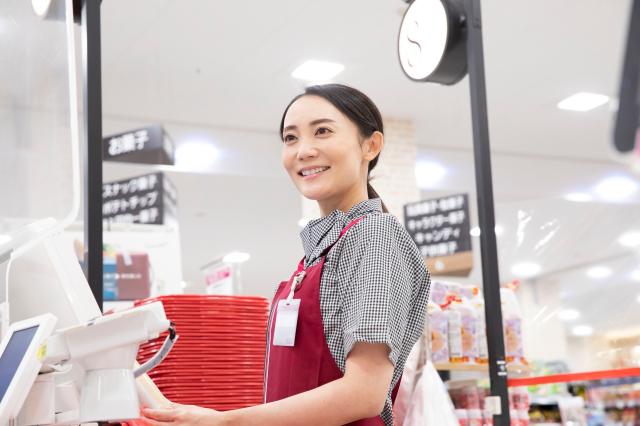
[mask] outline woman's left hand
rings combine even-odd
[[[211,426],[222,425],[222,418],[223,414],[214,410],[191,405],[184,405],[172,403],[169,407],[154,409],[150,409],[146,408],[142,410],[143,419],[151,426],[163,426],[167,425],[176,426]]]

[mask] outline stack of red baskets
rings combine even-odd
[[[148,374],[166,397],[175,403],[196,405],[223,411],[261,404],[262,398],[265,346],[269,304],[267,299],[258,297],[203,295],[166,295],[135,302],[137,306],[158,301],[162,302],[168,319],[174,322],[179,338],[172,350],[164,361]],[[138,363],[144,363],[158,351],[166,337],[166,333],[156,339],[141,345],[138,354]]]

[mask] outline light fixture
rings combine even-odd
[[[411,79],[417,81],[427,81],[449,85],[455,84],[467,74],[466,39],[464,12],[460,3],[446,0],[414,0],[405,12],[398,37],[398,53],[401,66],[405,74]]]
[[[446,169],[441,165],[432,161],[423,161],[425,160],[416,162],[415,170],[415,174],[418,185],[420,188],[431,189],[445,177],[447,173]]]
[[[177,147],[175,153],[175,162],[176,168],[192,171],[210,171],[215,165],[221,154],[209,139],[205,138],[191,138],[180,143]]]
[[[40,17],[44,17],[47,15],[52,3],[52,0],[32,0],[31,3],[32,3],[32,7],[35,13]]]
[[[529,278],[541,272],[542,267],[539,264],[531,262],[521,262],[514,265],[511,270],[513,274],[519,277],[524,278]]]
[[[618,242],[625,247],[632,248],[640,246],[640,231],[632,231],[622,235],[619,239]]]
[[[573,336],[584,337],[589,336],[593,334],[593,329],[591,326],[585,325],[581,325],[573,327],[572,332]]]
[[[602,180],[595,188],[594,190],[598,196],[607,201],[621,201],[633,194],[637,190],[638,184],[633,180],[624,176],[612,176]]]
[[[476,227],[471,228],[470,233],[470,235],[474,237],[478,237],[481,235],[481,231],[479,227],[476,226]]]
[[[496,236],[500,236],[502,235],[504,231],[504,227],[498,224],[496,224],[494,230]]]
[[[317,84],[321,82],[327,82],[344,70],[344,65],[337,63],[313,60],[308,60],[296,68],[291,74],[292,77],[301,80],[309,82],[313,82]]]
[[[241,252],[234,251],[234,252],[229,253],[223,257],[223,262],[228,263],[242,263],[248,261],[250,258],[250,254]]]
[[[558,109],[567,110],[585,112],[596,108],[607,103],[609,100],[608,96],[599,94],[584,92],[579,92],[560,101],[557,105]]]
[[[602,266],[596,266],[592,267],[587,270],[587,274],[590,278],[597,279],[603,279],[608,277],[612,274],[612,270],[610,268]]]
[[[4,234],[0,234],[0,246],[5,244],[9,242],[11,239],[12,238],[8,235]]]
[[[562,320],[563,321],[572,321],[578,319],[580,316],[580,312],[574,309],[563,309],[565,310],[561,310],[558,314],[558,319]]]
[[[564,196],[565,199],[569,201],[576,202],[589,202],[593,200],[593,196],[587,193],[577,192],[572,192],[574,193],[569,193]]]
[[[640,269],[636,270],[631,273],[631,279],[635,281],[640,281]]]

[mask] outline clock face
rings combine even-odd
[[[447,13],[441,0],[414,0],[409,7],[404,16],[399,33],[398,48],[399,56],[402,68],[409,78],[422,81],[428,78],[438,67],[444,55],[447,44],[448,30],[448,22]]]

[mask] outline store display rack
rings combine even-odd
[[[477,372],[488,372],[488,364],[473,364],[451,363],[439,363],[434,365],[437,371],[454,371]],[[529,366],[522,364],[508,364],[508,371],[511,376],[525,377],[531,374],[531,369]]]

